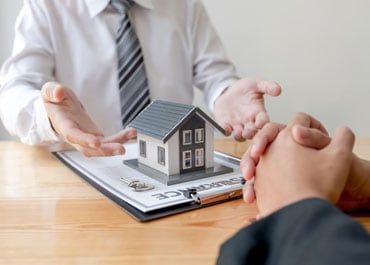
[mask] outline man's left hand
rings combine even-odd
[[[264,103],[264,94],[267,94],[271,96],[278,96],[281,92],[281,87],[275,82],[245,78],[238,81],[217,98],[214,104],[214,115],[216,120],[225,130],[227,135],[231,135],[232,132],[235,139],[239,141],[252,138],[258,130],[262,128],[269,120],[269,118]]]

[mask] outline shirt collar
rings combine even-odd
[[[103,11],[109,4],[110,0],[85,0],[86,5],[88,9],[90,17],[93,17],[97,15]],[[153,9],[154,7],[152,0],[134,0],[137,4],[145,8],[149,9]]]

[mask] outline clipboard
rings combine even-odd
[[[85,157],[77,151],[62,151],[52,152],[54,156],[62,162],[80,177],[116,204],[123,210],[138,221],[145,222],[172,215],[210,206],[232,200],[238,199],[242,197],[242,188],[244,184],[244,180],[239,169],[240,159],[221,152],[214,151],[214,157],[220,162],[233,167],[234,169],[233,173],[224,176],[210,177],[195,181],[190,181],[179,186],[157,188],[164,194],[176,194],[176,198],[168,198],[171,199],[176,199],[171,202],[160,204],[147,205],[147,207],[136,198],[144,195],[142,194],[129,192],[125,190],[125,186],[116,181],[117,172],[125,172],[130,170],[124,166],[123,160],[132,157],[136,157],[136,142],[125,145],[126,151],[126,155],[107,158],[89,158]],[[162,199],[154,190],[151,197]],[[105,169],[113,166],[114,170],[105,171]],[[150,176],[141,176],[150,179],[155,182]],[[109,178],[111,174],[111,183],[107,182]],[[161,184],[156,183],[157,186]],[[188,187],[182,188],[187,185]]]

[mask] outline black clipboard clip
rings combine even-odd
[[[202,206],[206,206],[206,205],[218,203],[218,202],[241,198],[243,194],[242,187],[238,186],[231,189],[221,191],[221,192],[209,194],[204,195],[197,192],[198,191],[194,188],[190,188],[184,191],[183,192],[183,193],[185,197],[190,199],[190,198],[194,200],[194,202],[201,204]]]

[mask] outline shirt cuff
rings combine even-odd
[[[34,123],[32,127],[31,131],[28,137],[26,137],[30,139],[22,139],[22,142],[26,142],[32,144],[50,144],[55,143],[60,141],[58,134],[54,131],[52,127],[43,102],[41,97],[34,101]]]

